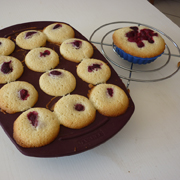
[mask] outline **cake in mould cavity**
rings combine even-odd
[[[23,147],[28,148],[39,147],[44,146],[50,143],[55,140],[59,133],[60,127],[59,121],[58,120],[54,113],[49,110],[45,108],[30,108],[30,109],[24,112],[14,121],[13,128],[13,137],[17,144],[18,144]]]
[[[93,105],[89,100],[89,99],[84,96],[76,94],[71,94],[73,95],[68,95],[63,97],[55,104],[54,108],[54,112],[58,118],[60,123],[66,127],[73,129],[80,129],[85,127],[92,123],[95,119],[96,115],[96,110]]]
[[[40,48],[35,48],[29,51],[25,57],[25,63],[28,68],[34,71],[39,72],[44,72],[54,68],[59,64],[59,57],[55,50],[50,49],[52,48],[42,47],[38,47]]]
[[[63,42],[60,47],[60,52],[63,57],[67,60],[78,63],[82,61],[85,58],[91,58],[94,52],[93,46],[87,41],[75,38],[71,38],[73,39],[69,39]]]
[[[95,85],[100,83],[104,83],[109,79],[111,75],[111,71],[108,65],[102,61],[97,59],[83,59],[79,65],[77,67],[77,75],[84,81],[91,84]]]
[[[75,37],[75,33],[72,27],[64,23],[54,23],[44,28],[43,32],[46,34],[47,38],[48,41],[54,43],[58,44],[62,44],[63,42],[64,41],[68,39],[73,38]]]
[[[7,38],[0,38],[0,55],[9,55],[14,51],[15,47],[15,43],[11,40]]]
[[[72,73],[66,70],[60,69],[54,69],[49,71],[48,71],[44,73],[40,76],[39,83],[41,89],[47,94],[53,96],[63,96],[67,94],[72,92],[75,89],[76,85],[76,79]]]
[[[130,27],[124,27],[117,30],[113,33],[113,40],[115,48],[115,51],[124,59],[134,63],[140,64],[144,64],[152,62],[160,56],[161,56],[165,49],[165,42],[163,38],[162,38],[160,34],[149,28],[144,26],[132,26]]]
[[[43,32],[36,30],[26,30],[28,31],[24,31],[19,34],[18,35],[16,38],[16,43],[20,48],[28,50],[32,50],[31,49],[43,46],[45,46],[46,42],[46,36]]]
[[[10,114],[13,114],[17,112],[21,112],[26,110],[34,106],[38,99],[38,93],[34,86],[31,84],[27,82],[23,81],[15,81],[4,85],[0,90],[0,109]]]
[[[10,56],[5,56],[1,55],[0,58],[0,84],[3,84],[11,82],[17,80],[20,76],[21,78],[21,76],[24,71],[23,65],[22,65],[21,61],[14,57]]]
[[[125,113],[129,105],[129,101],[128,97],[124,91],[124,90],[119,87],[119,86],[112,84],[101,84],[94,86],[91,90],[89,94],[89,99],[92,103],[99,113],[105,116],[111,117],[115,117],[121,115]]]

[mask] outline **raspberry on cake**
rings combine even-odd
[[[85,58],[91,58],[94,52],[93,47],[88,41],[80,40],[82,39],[73,38],[71,39],[69,39],[63,42],[60,47],[60,52],[63,57],[67,60],[78,63],[82,61]]]

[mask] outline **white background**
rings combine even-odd
[[[37,158],[25,156],[19,152],[11,142],[2,129],[0,127],[0,179],[5,180],[26,180],[71,179],[76,180],[83,179],[90,180],[94,179],[103,180],[115,180],[119,179],[128,180],[170,180],[178,180],[180,176],[179,166],[180,167],[180,117],[180,71],[171,78],[163,81],[152,83],[131,82],[129,87],[131,96],[135,104],[136,109],[132,117],[125,127],[112,138],[103,144],[93,149],[80,154],[66,157],[52,158]],[[78,0],[74,1],[66,0],[27,0],[19,0],[15,1],[11,0],[1,0],[0,5],[0,29],[16,24],[32,21],[62,21],[67,22],[88,38],[95,29],[104,24],[117,21],[134,21],[150,25],[161,30],[169,36],[180,46],[180,29],[168,19],[146,0],[113,0],[109,1],[101,0],[94,0],[88,1]],[[151,74],[147,76],[146,74],[140,75],[149,78],[156,78],[155,75],[159,76],[168,74],[177,69],[177,63],[180,59],[173,56],[171,66],[160,73]],[[122,72],[117,67],[116,69],[118,74]],[[176,55],[177,51],[173,50]],[[169,48],[173,48],[172,44]]]

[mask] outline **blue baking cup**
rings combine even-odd
[[[118,55],[119,54],[123,59],[135,64],[145,64],[153,62],[155,60],[163,54],[163,53],[157,56],[150,58],[142,58],[130,55],[131,54],[128,54],[121,49],[119,48],[115,45],[114,44],[114,48]]]

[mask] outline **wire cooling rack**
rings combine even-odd
[[[141,78],[134,78],[133,75],[135,73],[151,73],[158,72],[162,69],[169,65],[169,63],[174,60],[172,60],[172,57],[178,59],[180,58],[180,50],[177,44],[167,35],[163,32],[151,26],[144,24],[136,22],[122,21],[116,21],[118,22],[113,22],[105,24],[101,26],[94,30],[89,39],[89,41],[93,43],[94,44],[100,45],[101,50],[106,59],[111,63],[117,67],[122,69],[126,71],[128,71],[128,75],[125,76],[121,74],[118,74],[120,78],[127,80],[127,89],[130,84],[130,81],[143,82],[155,82],[164,80],[169,78],[176,74],[179,71],[180,67],[180,62],[176,63],[177,64],[174,68],[170,74],[161,77],[155,78],[149,78],[145,79]],[[112,38],[108,38],[110,36],[112,37],[113,32],[118,29],[119,29],[126,26],[124,25],[129,26],[135,25],[137,26],[141,26],[139,25],[145,26],[159,33],[165,39],[166,45],[165,50],[163,54],[164,55],[158,58],[163,58],[163,62],[162,60],[158,61],[162,63],[156,65],[151,66],[150,64],[146,65],[135,65],[132,63],[128,62],[124,63],[122,58],[116,53]],[[91,40],[99,33],[100,33],[102,37],[99,41],[95,41]],[[117,56],[116,58],[112,57],[112,51]],[[174,54],[170,51],[175,51],[175,54]],[[148,66],[148,69],[143,67]],[[113,27],[118,26],[115,28]],[[104,42],[107,41],[107,38],[108,42]],[[100,32],[103,31],[102,33]]]

